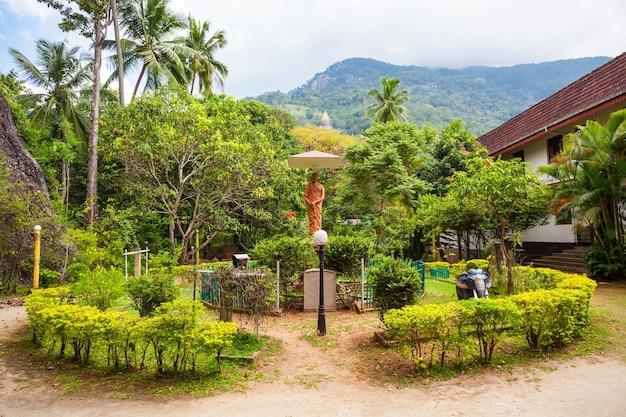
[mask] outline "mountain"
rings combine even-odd
[[[478,136],[494,128],[610,60],[610,57],[589,57],[507,67],[473,66],[461,69],[453,69],[395,65],[368,58],[350,58],[334,64],[299,87],[287,93],[277,92],[265,93],[253,99],[284,110],[291,114],[299,125],[318,124],[323,112],[327,112],[335,128],[349,134],[359,134],[371,125],[371,118],[363,116],[367,109],[373,107],[374,103],[367,95],[368,90],[380,87],[380,77],[397,78],[401,81],[400,87],[409,89],[410,101],[406,104],[410,121],[420,126],[427,124],[440,128],[452,120],[461,119],[467,129]]]

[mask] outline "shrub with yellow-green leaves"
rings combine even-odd
[[[467,310],[467,322],[474,329],[474,333],[477,339],[479,348],[479,358],[482,363],[491,363],[493,354],[496,346],[502,337],[507,331],[516,327],[520,319],[520,311],[512,301],[506,298],[500,299],[472,299],[460,301]]]
[[[41,345],[42,339],[46,330],[43,320],[40,317],[40,311],[50,307],[58,306],[66,303],[71,299],[71,295],[69,287],[65,286],[60,287],[34,290],[25,300],[25,309],[29,317],[29,327],[32,333],[32,340],[35,345]]]
[[[462,361],[472,345],[479,347],[476,351],[480,362],[491,363],[494,352],[505,334],[523,334],[531,350],[537,350],[564,346],[580,335],[588,321],[590,300],[597,283],[585,276],[559,272],[539,271],[532,279],[537,283],[541,282],[552,288],[525,292],[509,297],[494,299],[473,299],[443,304],[415,305],[389,310],[385,317],[388,336],[396,341],[402,353],[411,358],[412,362],[420,368],[430,367],[437,361],[443,366],[451,352],[456,352],[456,361]]]
[[[519,307],[522,313],[520,327],[525,336],[530,348],[534,350],[540,350],[552,347],[561,347],[570,342],[575,336],[579,335],[586,322],[586,313],[588,309],[588,299],[585,292],[578,290],[555,289],[557,290],[540,290],[518,294],[510,297],[513,302]]]
[[[489,260],[485,259],[472,259],[467,261],[466,261],[465,265],[467,270],[472,269],[482,269],[486,271],[488,270],[489,266]]]
[[[123,361],[127,370],[134,370],[150,368],[148,360],[153,358],[157,373],[169,371],[185,371],[189,363],[195,371],[196,357],[199,354],[219,356],[223,348],[231,344],[238,328],[235,323],[213,322],[202,322],[200,319],[205,307],[198,301],[179,300],[163,303],[147,318],[138,317],[130,313],[117,311],[101,311],[95,307],[66,303],[69,298],[69,291],[65,289],[48,289],[35,292],[26,298],[26,306],[34,339],[47,348],[50,354],[58,350],[59,356],[64,356],[68,347],[73,348],[73,359],[80,364],[88,364],[95,348],[99,351],[99,356],[106,357],[107,366],[120,367]],[[155,353],[148,356],[149,349]]]
[[[414,305],[388,311],[385,318],[389,336],[398,342],[401,352],[410,358],[418,368],[431,367],[437,358],[442,367],[445,363],[446,355],[451,352],[462,352],[465,346],[465,342],[461,330],[465,323],[467,315],[467,310],[461,303],[451,303],[442,304]]]

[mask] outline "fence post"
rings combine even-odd
[[[365,295],[364,291],[365,271],[365,262],[364,258],[361,258],[361,311],[364,311],[364,301]]]
[[[142,269],[141,254],[140,249],[138,246],[136,249],[135,247],[134,260],[134,276],[138,278],[141,274]]]
[[[280,307],[280,300],[279,302],[280,294],[280,262],[281,261],[277,260],[276,272],[277,280],[276,299],[276,310],[279,311]]]

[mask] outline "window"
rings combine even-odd
[[[563,135],[559,135],[548,139],[547,144],[548,162],[553,158],[559,154],[563,149]]]
[[[524,159],[524,150],[520,150],[518,151],[517,151],[512,154],[512,158],[517,158],[521,160],[523,163]]]

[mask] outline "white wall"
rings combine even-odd
[[[574,243],[577,241],[574,224],[567,224],[557,225],[554,216],[550,216],[549,221],[547,225],[534,227],[523,232],[522,242],[526,242]],[[523,147],[524,153],[524,160],[534,169],[548,164],[547,138],[543,137],[527,144]],[[535,171],[536,174],[548,184],[553,183],[554,179],[545,175],[541,175]],[[503,155],[503,159],[511,159],[513,152],[509,152]]]

